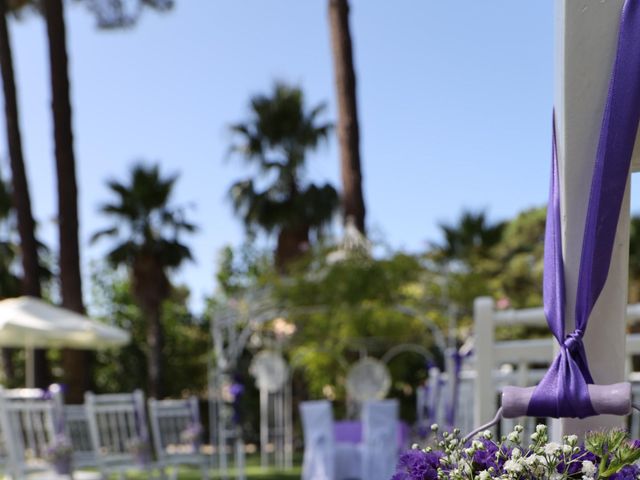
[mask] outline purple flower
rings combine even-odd
[[[579,452],[571,455],[571,460],[579,459],[579,461],[576,461],[569,464],[567,474],[568,476],[572,476],[577,475],[580,477],[582,476],[581,470],[583,461],[590,461],[596,465],[598,465],[599,461],[598,457],[594,454],[585,450],[582,446]],[[557,472],[563,474],[565,473],[566,467],[564,462],[560,462],[557,467]]]
[[[244,393],[244,386],[242,383],[238,382],[234,382],[230,387],[230,393],[234,400]]]
[[[420,450],[410,450],[401,455],[398,464],[397,471],[391,480],[437,480],[437,469],[439,465],[439,461],[442,456],[440,452],[432,452],[426,453]]]
[[[640,467],[637,465],[627,465],[611,476],[610,475],[609,480],[636,480],[640,474]]]
[[[475,452],[472,458],[472,462],[474,467],[474,471],[479,471],[486,470],[492,467],[498,471],[500,471],[504,465],[505,459],[509,457],[512,449],[511,449],[503,445],[500,449],[501,454],[499,458],[497,457],[498,447],[494,442],[483,438],[478,440],[484,445],[484,449]]]

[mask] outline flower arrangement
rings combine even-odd
[[[181,431],[180,435],[180,439],[182,443],[187,444],[191,444],[195,452],[199,451],[202,439],[203,429],[202,425],[198,422],[192,422],[189,422],[185,429]]]
[[[547,426],[538,425],[529,442],[523,442],[521,426],[516,426],[514,431],[497,441],[493,441],[491,432],[486,431],[474,440],[462,442],[459,430],[439,432],[438,425],[432,425],[435,443],[433,447],[420,448],[416,445],[409,451],[401,455],[396,472],[391,480],[488,480],[492,479],[511,480],[598,480],[602,479],[619,480],[640,480],[640,467],[636,463],[640,458],[640,441],[631,442],[627,432],[620,430],[587,433],[584,444],[579,444],[576,435],[565,436],[562,443],[548,442]]]
[[[46,460],[52,464],[58,474],[63,475],[67,475],[71,473],[71,468],[73,447],[67,436],[63,434],[59,434],[54,437],[44,452]]]
[[[125,446],[128,452],[133,455],[137,463],[144,465],[148,463],[150,454],[149,444],[146,438],[138,436],[133,436],[127,440]]]

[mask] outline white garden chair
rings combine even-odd
[[[149,399],[148,404],[153,442],[159,465],[163,467],[173,467],[171,477],[177,479],[178,465],[188,465],[200,468],[203,479],[209,479],[207,457],[201,453],[201,444],[204,433],[200,421],[198,402],[197,397],[190,397],[189,399],[177,400],[172,399],[164,400]]]
[[[0,390],[0,422],[2,429],[3,443],[7,446],[8,458],[6,472],[9,477],[15,479],[60,478],[49,458],[49,450],[54,446],[55,442],[66,438],[64,421],[62,411],[62,399],[59,393],[50,394],[40,389],[17,389],[13,390]],[[73,472],[74,478],[87,479],[96,479],[100,476],[94,472]]]
[[[89,423],[86,411],[85,405],[64,405],[64,411],[65,429],[73,448],[73,465],[78,468],[91,467],[97,467],[97,459],[91,438]]]
[[[335,480],[335,446],[332,406],[328,400],[301,402],[300,407],[304,439],[304,448],[302,474],[302,480]]]
[[[98,395],[91,392],[85,393],[85,405],[92,445],[96,455],[98,467],[104,478],[115,472],[122,480],[129,470],[144,470],[150,476],[157,465],[153,463],[150,438],[148,432],[144,395],[139,389],[132,393],[120,394],[102,394]],[[160,477],[163,477],[163,472],[160,468]]]
[[[363,432],[362,457],[362,472],[361,479],[374,480],[388,480],[394,475],[398,459],[398,431],[399,405],[397,400],[382,400],[378,401],[366,402],[363,406],[362,414]]]

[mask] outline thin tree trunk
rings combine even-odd
[[[73,146],[72,121],[64,13],[62,0],[45,0],[44,4],[49,44],[55,148],[58,195],[59,248],[60,277],[63,306],[80,313],[84,313],[80,269],[80,254],[78,236],[77,189]],[[67,397],[72,402],[80,402],[84,391],[90,388],[89,352],[66,350],[62,353],[67,386]]]
[[[9,32],[7,22],[7,5],[6,0],[0,0],[0,67],[3,83],[3,90],[5,102],[5,117],[7,141],[12,173],[12,184],[13,204],[16,210],[18,230],[20,238],[21,259],[23,268],[22,283],[23,294],[41,298],[37,244],[35,234],[35,224],[31,209],[30,197],[26,175],[22,147],[12,53]],[[50,379],[49,368],[45,350],[36,350],[34,357],[36,387],[45,387]],[[12,381],[13,369],[10,352],[4,352],[3,357],[7,375]]]
[[[142,254],[134,261],[132,273],[133,290],[136,301],[144,316],[146,325],[148,390],[150,396],[159,399],[164,395],[164,364],[163,360],[164,346],[164,331],[162,321],[162,312],[163,302],[170,296],[171,286],[159,259],[153,254]]]
[[[292,262],[300,258],[309,248],[309,229],[307,225],[295,228],[291,227],[286,227],[281,230],[278,236],[276,249],[275,264],[279,272],[285,274],[290,266]]]
[[[352,44],[349,27],[349,9],[348,0],[329,0],[329,19],[336,85],[338,109],[338,122],[337,131],[340,149],[341,169],[343,188],[343,204],[345,221],[351,217],[361,233],[365,234],[365,206],[362,189],[362,175],[359,145],[359,128],[357,112],[356,83],[353,60]]]
[[[147,355],[148,373],[148,386],[149,396],[153,398],[159,399],[163,397],[164,393],[163,384],[163,374],[164,370],[163,366],[164,332],[162,327],[161,312],[161,304],[145,305],[145,316],[147,320],[147,343],[148,351]]]

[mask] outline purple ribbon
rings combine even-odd
[[[579,271],[575,315],[575,330],[565,336],[565,285],[560,224],[559,178],[555,129],[555,120],[553,131],[552,178],[546,224],[543,287],[544,307],[549,327],[561,346],[560,352],[535,390],[528,406],[528,415],[540,417],[586,417],[596,415],[589,396],[587,385],[594,383],[590,372],[582,339],[586,330],[590,315],[607,279],[622,202],[626,188],[640,115],[640,6],[638,0],[626,0],[622,10],[616,57],[610,81],[599,140],[587,211]]]

